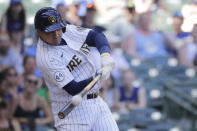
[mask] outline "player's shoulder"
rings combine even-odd
[[[46,70],[47,69],[54,69],[58,67],[63,67],[64,65],[63,61],[62,60],[63,52],[65,52],[65,49],[61,46],[51,46],[45,43],[41,40],[39,40],[38,43],[37,47],[36,56],[37,65],[41,68],[41,67]]]
[[[65,33],[64,33],[62,37],[67,43],[69,47],[75,50],[76,50],[80,49],[82,45],[85,41],[87,37],[90,30],[91,29],[81,27],[74,25],[67,24]]]
[[[46,43],[42,40],[39,38],[37,44],[37,53],[39,49],[42,53],[45,53],[52,50],[52,49],[56,50],[57,47],[56,46],[52,46]]]
[[[38,58],[43,56],[45,55],[41,55],[46,52],[46,50],[48,47],[48,45],[43,41],[39,38],[36,46],[36,58]]]
[[[36,44],[37,48],[37,50],[44,47],[45,49],[47,46],[47,44],[39,38],[37,42],[37,46]]]

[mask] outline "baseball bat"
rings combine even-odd
[[[58,114],[58,116],[60,119],[64,119],[76,106],[73,102],[72,100],[66,104],[60,111]],[[92,89],[97,82],[98,82],[101,77],[101,74],[100,74],[94,78],[80,93],[78,95],[82,97],[91,89]]]

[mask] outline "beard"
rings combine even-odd
[[[0,53],[2,56],[6,56],[8,52],[8,47],[6,47],[2,48],[4,47],[0,48]]]

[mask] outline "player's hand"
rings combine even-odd
[[[97,71],[96,69],[96,72],[93,77],[94,78],[98,76],[99,75],[103,76],[102,75],[102,69],[98,69]]]
[[[94,76],[92,77],[94,78],[100,74],[101,76],[101,80],[106,80],[108,77],[109,79],[110,73],[115,67],[115,63],[114,60],[110,55],[109,53],[103,53],[101,56],[101,64],[102,68],[97,70]]]
[[[109,53],[104,53],[102,54],[101,55],[101,60],[102,72],[102,76],[106,78],[103,79],[107,79],[110,75],[110,73],[115,67],[115,62],[113,58],[111,57]]]
[[[111,57],[109,53],[105,53],[101,54],[101,64],[102,68],[105,68],[107,66],[109,70],[110,68],[111,72],[115,67],[115,62],[113,58]]]
[[[99,69],[98,69],[95,74],[94,73],[93,79],[99,75],[101,75],[101,80],[106,80],[108,77],[109,79],[110,73],[108,70],[109,69],[103,68]]]
[[[102,73],[101,80],[107,80],[108,79],[110,75],[111,69],[109,69],[109,66],[106,66],[101,69]]]

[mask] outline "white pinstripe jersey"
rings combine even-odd
[[[49,89],[52,101],[52,109],[54,118],[55,126],[58,131],[88,131],[92,130],[97,131],[118,131],[117,125],[106,103],[99,97],[89,100],[84,95],[82,102],[76,107],[75,107],[67,117],[63,119],[59,119],[57,114],[67,103],[73,97],[61,88],[67,84],[74,79],[76,81],[80,81],[88,78],[95,74],[96,69],[100,69],[100,54],[95,47],[89,47],[84,43],[88,34],[89,29],[78,28],[73,25],[66,25],[66,31],[63,35],[62,38],[66,41],[67,45],[53,46],[49,45],[45,43],[39,39],[37,46],[36,59],[37,65],[41,72]],[[98,83],[87,93],[92,93],[97,91],[100,87],[100,83]]]
[[[74,79],[76,81],[80,81],[88,78],[94,75],[97,68],[100,68],[100,55],[98,51],[95,47],[87,47],[87,43],[84,43],[88,34],[90,30],[79,27],[72,25],[67,25],[66,27],[66,31],[63,35],[62,38],[66,41],[67,45],[53,46],[47,44],[43,42],[43,41],[39,39],[37,46],[36,59],[37,65],[40,71],[43,76],[47,86],[48,86],[50,93],[52,101],[57,102],[64,102],[66,105],[66,102],[70,101],[71,97],[65,90],[61,89],[67,84]],[[96,84],[92,90],[88,93],[95,92],[99,89],[100,85]]]

